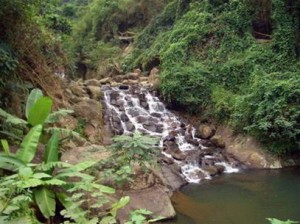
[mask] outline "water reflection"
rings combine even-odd
[[[251,224],[268,223],[266,217],[273,217],[284,220],[289,219],[300,221],[300,209],[299,205],[300,197],[300,168],[291,168],[293,169],[271,170],[251,170],[236,174],[224,175],[207,182],[200,185],[190,185],[175,194],[173,198],[174,205],[179,214],[179,220],[170,223],[183,224],[188,224],[192,223],[199,224]]]

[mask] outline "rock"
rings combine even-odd
[[[145,123],[147,121],[147,117],[142,116],[138,116],[137,118],[136,116],[136,121],[139,123]]]
[[[75,130],[78,124],[78,120],[71,115],[67,115],[65,116],[61,116],[58,121],[57,123],[58,127],[66,128],[67,129],[71,130]]]
[[[148,80],[148,77],[140,77],[139,80],[141,82],[146,82],[147,84]]]
[[[209,139],[215,134],[216,130],[214,127],[206,124],[201,124],[198,129],[198,131],[197,136],[198,134],[200,138],[205,139]]]
[[[155,112],[151,113],[150,115],[157,118],[161,118],[162,116],[162,114]]]
[[[177,160],[181,160],[181,161],[186,159],[187,157],[188,156],[179,150],[175,150],[177,151],[171,153],[172,157]]]
[[[161,216],[167,219],[173,218],[176,214],[169,197],[167,193],[167,189],[165,187],[157,185],[150,188],[145,189],[141,190],[125,191],[123,194],[130,197],[130,202],[125,207],[121,208],[118,212],[117,218],[121,223],[125,223],[125,220],[129,220],[128,219],[130,212],[142,208],[153,212],[153,217]]]
[[[128,73],[125,75],[126,79],[137,80],[139,79],[140,75],[140,73]]]
[[[166,164],[170,165],[173,164],[174,164],[174,160],[171,158],[164,155],[162,155],[160,159],[160,160]]]
[[[175,136],[171,135],[169,135],[165,137],[163,141],[165,142],[166,141],[173,141],[173,143],[176,139]]]
[[[215,166],[206,166],[208,167],[203,167],[202,169],[207,172],[210,176],[216,176],[217,175],[219,171],[218,170]]]
[[[248,167],[253,168],[281,168],[283,163],[280,159],[263,149],[262,145],[256,140],[253,137],[241,135],[236,135],[230,127],[219,126],[216,134],[222,136],[226,145],[224,152]]]
[[[159,70],[159,68],[158,70],[155,66],[150,72],[150,73],[148,81],[152,86],[154,89],[158,89],[160,83]]]
[[[125,124],[128,131],[133,132],[135,130],[135,126],[130,122],[128,122]]]
[[[129,120],[128,115],[127,117],[126,113],[123,112],[120,116],[121,120],[124,122],[128,122]]]
[[[208,148],[202,148],[201,150],[201,154],[202,156],[209,155],[213,155],[215,150],[213,150],[215,149],[210,147]]]
[[[175,164],[171,164],[167,165],[163,164],[161,166],[161,177],[164,184],[166,186],[172,191],[176,191],[177,190],[181,187],[187,184],[187,182],[180,174],[181,169]]]
[[[215,145],[217,147],[221,148],[225,148],[225,143],[223,139],[220,135],[214,135],[210,140],[214,146]]]
[[[129,108],[128,113],[130,115],[133,117],[137,117],[139,115],[139,111],[137,109],[133,108]]]
[[[110,77],[106,77],[108,78],[104,78],[100,80],[99,81],[99,82],[101,85],[110,84],[112,80],[111,79]]]
[[[121,90],[128,90],[129,88],[129,86],[127,85],[120,85],[119,88]]]
[[[88,123],[89,124],[86,124],[84,129],[84,133],[88,140],[93,143],[99,143],[103,141],[100,129],[95,128],[93,125]]]
[[[113,79],[115,82],[122,82],[124,79],[124,75],[116,75],[118,76],[114,76]]]
[[[141,107],[142,107],[147,110],[149,110],[149,106],[147,102],[141,102]]]
[[[87,80],[83,83],[87,86],[97,86],[98,87],[102,84],[107,84],[107,82],[102,83],[101,80],[91,79]],[[110,78],[105,78],[108,79]]]
[[[128,85],[134,85],[139,84],[139,80],[133,80],[129,79],[128,81]]]
[[[92,99],[99,100],[101,100],[103,95],[101,89],[101,87],[97,86],[87,86],[86,88],[88,93],[91,95]]]
[[[88,122],[92,120],[98,121],[97,122],[98,124],[102,123],[101,104],[101,103],[95,100],[91,99],[85,99],[74,105],[73,104],[73,109],[77,117],[85,119]]]
[[[71,164],[75,165],[81,162],[89,160],[98,161],[108,158],[110,156],[110,152],[104,147],[100,145],[90,145],[88,146],[78,147],[74,147],[70,150],[67,151],[62,154],[61,161],[63,162],[67,162]]]
[[[78,97],[86,97],[88,96],[83,86],[76,82],[72,81],[69,86],[70,91],[71,89],[72,94],[73,94]]]
[[[222,174],[225,170],[225,167],[220,165],[215,165],[216,168],[218,172],[218,174]]]

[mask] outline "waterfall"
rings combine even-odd
[[[152,94],[144,87],[137,85],[131,86],[115,87],[103,86],[105,113],[105,121],[108,122],[115,135],[127,134],[131,134],[138,130],[142,134],[154,136],[160,138],[159,146],[164,157],[170,159],[180,167],[181,173],[186,180],[191,183],[198,183],[202,179],[209,179],[214,175],[224,172],[228,173],[233,172],[238,172],[238,168],[233,167],[222,153],[220,149],[216,149],[212,152],[209,148],[203,145],[203,140],[196,137],[196,128],[191,124],[186,124],[180,120],[180,118],[166,108],[159,98]],[[214,172],[209,172],[213,169]]]

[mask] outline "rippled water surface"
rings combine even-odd
[[[284,220],[290,219],[300,221],[300,168],[290,168],[292,169],[270,170],[252,170],[234,174],[229,174],[221,176],[209,181],[203,182],[199,185],[189,185],[174,195],[173,202],[176,209],[179,214],[177,220],[170,223],[183,224],[259,224],[268,224],[267,217],[272,217]]]

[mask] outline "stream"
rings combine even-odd
[[[189,184],[176,192],[172,198],[173,204],[178,213],[177,220],[166,223],[185,224],[253,224],[268,223],[266,218],[270,217],[285,220],[289,219],[300,221],[300,210],[299,206],[300,196],[300,169],[295,168],[275,170],[245,170],[240,168],[239,163],[217,147],[213,147],[208,140],[200,139],[193,124],[186,123],[178,116],[167,109],[157,96],[155,91],[150,91],[140,86],[124,86],[119,87],[103,86],[105,115],[104,119],[110,126],[115,135],[131,134],[137,131],[147,135],[155,136],[160,139],[159,147],[161,151],[162,161],[167,164],[177,165],[179,173]]]

